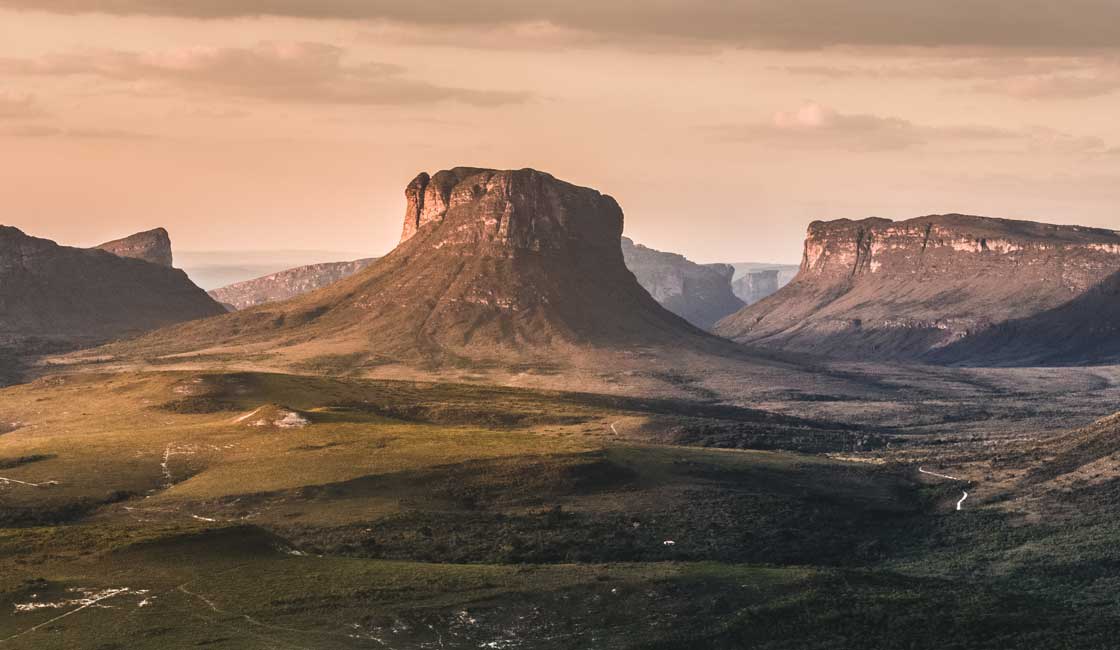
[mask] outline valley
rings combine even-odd
[[[1042,312],[1071,290],[1048,275],[1006,270],[1022,261],[953,240],[916,262],[906,244],[877,249],[860,229],[854,244],[843,237],[817,246],[812,225],[800,274],[779,290],[775,269],[751,280],[751,290],[777,291],[749,305],[733,295],[731,265],[704,265],[622,240],[623,213],[612,197],[536,171],[457,168],[418,175],[407,187],[402,242],[383,258],[285,271],[216,295],[246,301],[230,314],[173,268],[168,234],[155,230],[91,251],[30,242],[67,259],[102,265],[111,279],[127,264],[132,283],[172,277],[181,291],[154,292],[133,310],[116,310],[120,330],[52,346],[20,341],[0,393],[0,648],[280,648],[733,649],[1106,647],[1120,621],[1114,602],[1120,441],[1120,367],[1105,363],[1057,365],[931,362],[923,345],[942,351],[999,333],[1022,350],[1043,350],[1046,339],[998,324],[947,343],[906,327],[892,348],[873,320],[839,334],[822,314],[844,307],[896,314],[940,308],[892,298],[973,281],[954,272],[956,258],[968,254],[986,283],[1020,279],[1007,296],[1035,290]],[[1077,245],[1055,257],[1040,233],[1051,226],[1018,224],[1044,263],[1067,271],[1086,237],[1098,244],[1108,233],[1060,230]],[[11,273],[28,320],[63,310],[79,326],[84,315],[30,292],[22,258]],[[44,265],[55,296],[99,285],[57,263]],[[149,324],[148,314],[169,314],[185,294],[205,315]],[[1102,312],[1066,307],[1061,322],[1097,323]],[[1106,276],[1112,252],[1089,248],[1094,278]],[[1083,300],[1107,300],[1109,287],[1081,278]],[[720,337],[696,323],[724,332],[755,317],[740,342]],[[957,309],[977,309],[978,295],[949,290]],[[965,227],[1010,228],[1004,221],[970,218]],[[1034,318],[1005,295],[1006,317]],[[800,300],[809,293],[832,301],[813,310]],[[795,328],[759,335],[775,317]],[[937,263],[932,280],[909,267]]]
[[[765,411],[726,405],[735,399],[649,398],[477,385],[249,372],[123,371],[90,370],[53,375],[0,391],[0,409],[13,428],[0,437],[0,488],[4,517],[0,535],[0,644],[15,648],[99,647],[373,648],[458,647],[842,647],[855,637],[885,647],[920,647],[950,620],[971,648],[1060,639],[1068,647],[1097,647],[1118,621],[1104,608],[1084,616],[1112,578],[1109,480],[1084,467],[1120,449],[1100,437],[1111,419],[1070,435],[1054,423],[1089,422],[1120,405],[1120,391],[1080,370],[1046,376],[1050,395],[1025,375],[1013,389],[1014,372],[941,378],[910,405],[849,398],[775,399]],[[1032,453],[1067,458],[1052,477],[1034,474]],[[856,408],[881,426],[853,425],[829,417]],[[1016,422],[998,414],[1033,402],[1051,402]],[[962,391],[953,412],[936,413],[952,391]],[[991,607],[1008,601],[1017,606],[993,620]],[[873,612],[891,608],[889,626]],[[1073,407],[1090,401],[1102,413]]]

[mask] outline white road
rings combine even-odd
[[[965,482],[965,480],[960,478],[934,472],[928,471],[921,467],[917,468],[920,473],[944,479],[956,481]],[[969,497],[969,492],[962,490],[963,495],[956,505],[956,510],[961,512],[964,501]]]
[[[31,487],[45,487],[59,484],[58,481],[49,481],[41,483],[32,483],[4,477],[0,477],[0,483],[7,484],[16,484]]]

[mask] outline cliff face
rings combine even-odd
[[[703,329],[709,329],[719,320],[743,307],[744,303],[733,294],[731,284],[734,268],[726,264],[699,265],[678,254],[659,251],[636,244],[628,238],[622,237],[622,249],[626,265],[634,274],[641,285],[665,308]]]
[[[158,228],[102,244],[94,248],[109,252],[121,257],[137,259],[168,268],[173,268],[173,257],[171,243],[168,232],[162,228]]]
[[[51,241],[28,236],[16,228],[0,226],[0,338],[16,339],[30,337],[49,339],[71,339],[77,342],[96,341],[139,332],[161,326],[223,313],[223,309],[190,281],[182,271],[96,249],[80,249],[61,246]]]
[[[317,290],[351,276],[364,269],[374,262],[375,257],[347,262],[323,263],[298,267],[210,291],[209,295],[219,302],[236,310],[246,309],[258,305],[286,300]]]
[[[851,221],[815,222],[809,226],[801,269],[794,281],[776,294],[721,321],[716,332],[740,342],[857,358],[920,358],[1008,321],[1028,318],[1074,301],[1120,268],[1120,234],[1107,230],[958,215],[939,215],[898,222],[882,219]]]
[[[549,175],[533,170],[502,171],[460,167],[439,172],[432,177],[423,172],[406,187],[407,205],[401,242],[407,242],[426,226],[440,226],[440,246],[473,247],[489,254],[509,253],[516,250],[542,251],[546,250],[601,254],[618,259],[618,246],[623,226],[622,211],[614,200],[595,191],[560,182]]]
[[[600,346],[685,345],[719,345],[718,341],[661,307],[640,285],[625,265],[620,243],[624,214],[613,199],[594,190],[575,186],[533,169],[507,171],[457,168],[432,175],[422,174],[408,185],[402,242],[392,252],[351,277],[286,302],[259,306],[177,330],[174,335],[181,349],[224,341],[265,344],[274,349],[289,344],[371,355],[408,363],[555,358]]]
[[[777,292],[780,287],[779,277],[781,272],[777,269],[770,269],[766,270],[753,271],[736,280],[733,286],[734,293],[747,304],[753,304]]]

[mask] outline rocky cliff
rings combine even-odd
[[[743,307],[744,303],[733,294],[731,284],[734,268],[724,264],[702,265],[691,262],[682,255],[655,250],[636,244],[628,238],[622,237],[622,249],[626,265],[634,274],[639,282],[662,306],[701,328],[709,329],[719,320]]]
[[[159,264],[117,255],[103,250],[64,247],[48,240],[32,237],[15,228],[0,226],[0,337],[9,340],[27,338],[91,342],[139,332],[166,325],[223,313],[223,309],[190,281],[183,272]]]
[[[625,265],[621,247],[623,213],[613,198],[530,169],[506,171],[457,167],[431,176],[422,173],[408,185],[402,242],[392,252],[351,277],[286,302],[259,306],[167,333],[147,342],[160,349],[211,346],[219,342],[258,343],[273,354],[284,348],[287,355],[362,354],[409,363],[457,363],[461,360],[561,359],[566,354],[599,346],[688,345],[722,345],[716,340],[660,306],[640,285]]]
[[[173,268],[173,257],[170,238],[168,233],[163,227],[135,234],[127,237],[102,244],[94,248],[109,252],[121,257],[137,259],[168,268]]]
[[[1120,268],[1120,233],[1108,230],[959,215],[936,215],[898,222],[882,219],[815,222],[809,226],[801,269],[794,281],[776,294],[721,321],[715,330],[721,334],[744,343],[858,358],[932,358],[943,348],[983,334],[998,324],[1029,318],[1078,300]]]
[[[353,261],[315,264],[298,267],[209,291],[211,297],[234,310],[240,310],[259,305],[286,300],[317,290],[351,276],[372,264],[376,258],[369,258]]]

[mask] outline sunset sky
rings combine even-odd
[[[0,222],[68,244],[87,245],[154,226],[166,226],[180,250],[327,249],[380,255],[399,237],[404,186],[416,173],[460,165],[539,169],[617,197],[627,215],[627,234],[651,247],[682,252],[698,261],[798,261],[806,225],[810,220],[956,212],[1120,228],[1120,4],[1114,0],[624,0],[481,0],[428,3],[371,0],[0,0]]]

